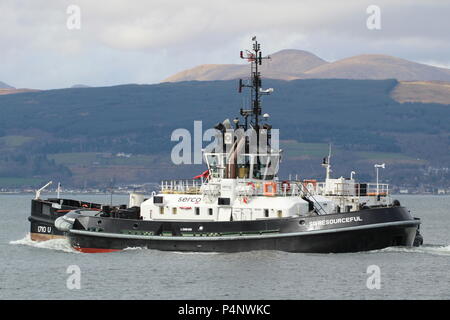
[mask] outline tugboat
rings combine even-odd
[[[274,89],[262,89],[261,76],[258,68],[267,57],[262,56],[260,45],[253,37],[253,49],[245,52],[241,51],[240,56],[251,64],[251,77],[249,81],[239,80],[239,92],[246,88],[251,90],[251,108],[240,110],[240,119],[226,120],[216,125],[216,145],[208,150],[201,150],[208,170],[191,181],[162,181],[159,192],[153,192],[147,200],[141,194],[131,194],[128,207],[101,206],[101,210],[94,214],[78,209],[72,211],[56,219],[54,225],[58,231],[67,236],[73,249],[83,252],[110,252],[132,247],[142,247],[159,250],[205,252],[236,252],[256,250],[279,250],[289,252],[328,253],[356,252],[380,249],[392,246],[407,246],[420,245],[421,239],[419,231],[420,219],[413,217],[407,209],[391,198],[388,184],[357,183],[353,177],[335,179],[331,177],[331,153],[324,160],[322,164],[326,170],[326,178],[324,182],[308,179],[279,180],[277,173],[282,152],[277,145],[277,132],[268,122],[269,115],[262,113],[261,96],[270,94]]]

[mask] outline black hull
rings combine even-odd
[[[76,249],[83,252],[104,252],[120,250],[127,248],[138,247],[166,251],[213,252],[240,252],[258,250],[276,250],[290,252],[317,253],[337,253],[367,251],[381,249],[391,246],[411,246],[416,234],[417,225],[401,226],[381,227],[369,229],[335,232],[327,232],[322,234],[296,235],[273,237],[264,236],[254,239],[247,238],[241,239],[208,240],[198,239],[170,239],[164,238],[154,239],[117,238],[113,233],[106,236],[93,235],[88,233],[70,233],[69,238],[72,246]]]
[[[364,210],[356,212],[322,216],[250,221],[222,222],[150,221],[87,217],[79,217],[68,234],[71,245],[76,249],[83,252],[106,252],[120,250],[131,247],[142,247],[150,249],[169,251],[213,252],[237,252],[259,250],[277,250],[289,252],[320,253],[337,253],[375,250],[393,246],[412,246],[420,222],[411,217],[408,211],[401,207]],[[181,231],[187,229],[198,230],[201,226],[202,232],[185,234]]]
[[[46,219],[41,217],[37,217],[32,215],[28,219],[30,222],[30,236],[33,241],[45,241],[58,238],[64,238],[66,237],[65,233],[57,229],[54,224],[55,219],[49,218]]]
[[[78,209],[89,210],[101,210],[101,204],[92,203],[69,199],[49,199],[45,200],[39,199],[33,199],[31,205],[31,214],[28,219],[30,222],[30,236],[33,241],[45,241],[57,238],[65,238],[66,234],[55,227],[54,223],[56,219],[68,213],[69,211]]]

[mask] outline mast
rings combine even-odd
[[[270,59],[270,57],[263,57],[260,45],[256,39],[256,37],[252,38],[253,43],[253,47],[252,51],[248,50],[244,53],[244,51],[240,51],[240,58],[245,59],[251,63],[251,78],[249,84],[244,84],[244,82],[241,78],[239,81],[239,92],[242,92],[242,88],[247,87],[251,89],[251,104],[252,108],[245,110],[241,108],[240,113],[244,118],[245,122],[244,129],[247,130],[249,125],[248,120],[249,115],[250,117],[250,123],[253,128],[258,132],[260,127],[259,121],[259,117],[262,111],[260,97],[264,94],[269,94],[274,90],[267,90],[263,91],[261,88],[262,83],[261,76],[259,71],[258,66],[262,65],[262,61],[265,59]]]
[[[272,126],[267,123],[261,124],[260,121],[261,121],[260,117],[262,113],[261,100],[261,96],[268,95],[273,92],[272,88],[265,90],[262,89],[261,75],[259,69],[264,59],[270,59],[270,56],[263,57],[260,45],[255,36],[252,38],[253,44],[252,50],[240,51],[240,58],[245,59],[251,63],[251,76],[250,81],[244,82],[241,78],[239,81],[239,91],[241,94],[243,88],[250,88],[251,92],[251,101],[249,109],[240,109],[240,114],[244,119],[244,124],[239,126],[239,120],[235,119],[236,128],[243,128],[246,132],[250,129],[254,130],[256,134],[256,144],[257,152],[255,155],[255,161],[252,166],[249,162],[246,165],[252,175],[252,178],[261,178],[266,175],[262,173],[262,168],[269,163],[265,159],[263,164],[260,158],[261,143],[264,143],[264,154],[271,153],[270,148],[271,130]],[[245,137],[245,152],[249,153],[250,149],[248,137]],[[265,130],[265,134],[267,135],[267,140],[263,142],[260,139],[261,130]],[[266,114],[262,117],[266,120],[270,115]]]
[[[330,179],[330,173],[332,172],[331,167],[331,142],[329,145],[329,152],[328,156],[323,159],[323,161],[322,166],[326,168],[326,180]]]

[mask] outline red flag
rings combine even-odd
[[[194,177],[193,179],[206,178],[209,176],[209,170],[204,171],[202,174],[201,174]]]

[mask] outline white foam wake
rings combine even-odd
[[[396,252],[417,253],[421,253],[432,254],[437,255],[450,256],[450,245],[423,245],[419,247],[389,247],[381,250],[379,251],[388,252]]]
[[[127,247],[122,250],[124,251],[129,251],[140,250],[147,249],[143,247]]]
[[[174,254],[189,255],[214,255],[221,254],[221,252],[202,252],[184,251],[171,251],[169,252]]]
[[[32,241],[29,233],[22,239],[8,242],[10,243],[8,244],[17,245],[25,245],[33,247],[61,251],[72,253],[80,253],[71,247],[69,242],[68,239],[53,239],[45,241]]]

